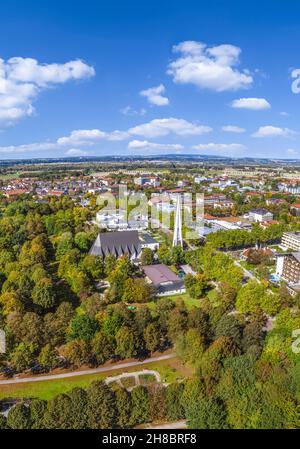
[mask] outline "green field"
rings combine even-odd
[[[183,301],[188,309],[190,309],[193,307],[200,307],[200,303],[201,299],[197,299],[191,298],[189,294],[187,293],[183,293],[185,294],[178,295],[178,294],[170,296],[165,296],[162,298],[170,299],[174,301],[181,300]],[[152,301],[148,303],[147,304],[150,309],[153,309],[155,305],[156,301]]]
[[[11,398],[38,398],[48,400],[60,393],[66,393],[75,387],[87,388],[93,380],[99,380],[119,374],[124,370],[113,369],[104,373],[85,375],[61,379],[33,382],[20,384],[2,385],[0,387],[0,399]],[[158,371],[161,375],[162,381],[167,383],[183,379],[186,375],[186,370],[178,359],[175,356],[174,358],[157,362],[150,362],[149,364],[139,365],[126,369],[126,372],[132,372],[144,369],[149,369]]]

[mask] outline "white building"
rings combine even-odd
[[[273,214],[267,210],[262,208],[260,209],[254,209],[248,212],[250,213],[246,214],[245,213],[245,218],[249,218],[250,221],[259,222],[265,222],[273,220]]]
[[[296,251],[300,251],[300,232],[284,232],[282,237],[281,244],[284,248],[294,250]]]

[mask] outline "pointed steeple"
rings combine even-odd
[[[183,246],[182,231],[182,225],[181,206],[181,198],[179,194],[177,197],[176,213],[175,216],[174,228],[173,243],[173,247],[180,245],[181,247]]]

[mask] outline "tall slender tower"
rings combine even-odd
[[[180,245],[181,247],[183,246],[182,231],[182,223],[181,198],[179,194],[177,197],[176,213],[175,216],[174,228],[173,243],[173,247]]]

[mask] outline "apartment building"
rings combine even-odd
[[[282,237],[281,244],[283,247],[296,251],[300,251],[300,232],[284,232]]]
[[[279,255],[277,258],[276,270],[276,274],[289,283],[289,284],[296,285],[300,283],[300,252],[294,252],[289,254]]]

